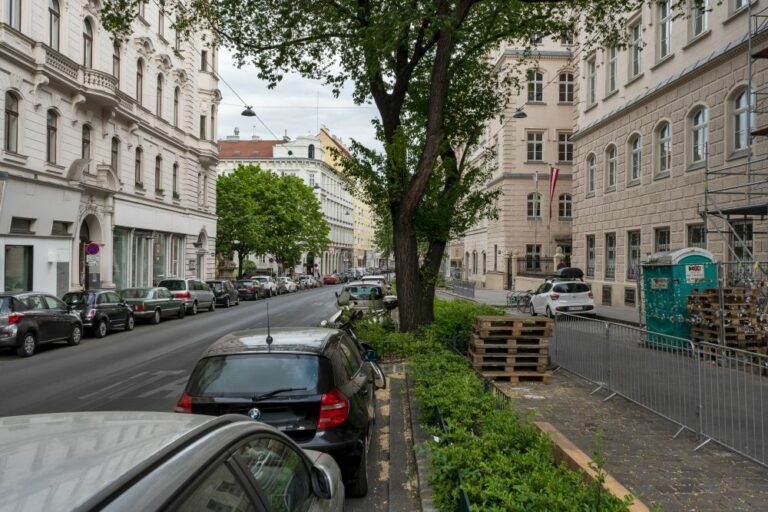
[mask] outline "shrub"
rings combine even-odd
[[[457,349],[462,352],[466,352],[472,327],[476,316],[487,315],[504,315],[504,311],[494,307],[459,299],[455,300],[435,300],[435,321],[430,328],[434,337],[448,344],[455,337]]]

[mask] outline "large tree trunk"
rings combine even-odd
[[[243,252],[244,251],[237,251],[238,253],[238,274],[240,278],[244,278],[243,271],[243,267],[245,256]]]
[[[392,212],[394,253],[396,265],[396,277],[399,318],[399,324],[401,332],[411,331],[417,328],[432,323],[434,317],[433,310],[434,286],[430,287],[423,281],[420,267],[416,237],[410,219],[404,218],[397,207],[393,207]]]

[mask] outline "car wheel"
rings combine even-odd
[[[535,311],[533,302],[531,301],[529,306],[530,310],[530,315],[535,317],[537,314]]]
[[[225,297],[224,307],[226,308],[230,308],[231,306],[229,297],[227,297],[226,299]]]
[[[97,323],[94,329],[94,336],[97,338],[102,338],[106,336],[108,332],[108,327],[107,323],[105,319],[100,319]]]
[[[198,305],[196,301],[194,301],[190,312],[193,316],[198,314]]]
[[[183,319],[186,313],[186,306],[183,304],[182,304],[179,309],[177,316],[178,319]]]
[[[127,331],[131,331],[134,329],[135,325],[135,319],[133,315],[129,314],[126,320],[125,326],[125,330]]]
[[[554,315],[553,315],[551,310],[549,306],[547,306],[546,311],[546,316],[550,318],[554,318]]]
[[[153,313],[152,318],[151,316],[150,322],[151,324],[156,325],[160,323],[161,321],[161,313],[159,309],[156,309]]]
[[[209,311],[212,312],[215,310],[216,306],[216,302],[215,297],[214,300],[213,298],[209,307]]]
[[[71,346],[75,346],[80,344],[82,337],[82,330],[80,325],[75,325],[72,330],[71,334],[68,340],[67,339],[67,344]]]
[[[367,447],[367,441],[362,450],[358,464],[355,477],[349,484],[347,488],[347,495],[351,497],[363,497],[367,494],[368,488]]]
[[[35,353],[36,349],[37,342],[35,334],[32,332],[28,332],[23,335],[22,343],[17,349],[17,355],[21,357],[30,357]]]

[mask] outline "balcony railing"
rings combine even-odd
[[[549,275],[554,272],[554,259],[551,257],[544,257],[533,255],[528,255],[526,256],[517,258],[517,274],[523,276],[536,276]]]

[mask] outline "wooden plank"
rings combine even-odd
[[[519,383],[524,382],[540,382],[548,385],[552,375],[548,372],[543,373],[531,372],[511,374],[496,372],[483,372],[483,376],[499,382]]]

